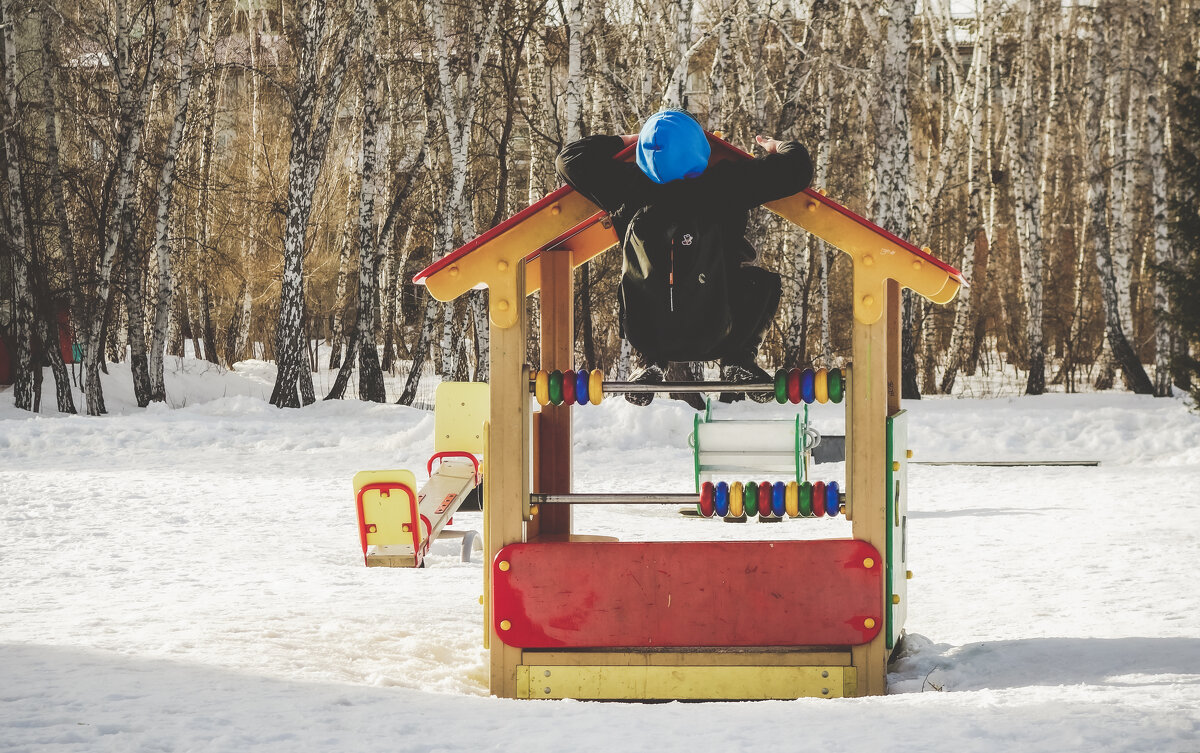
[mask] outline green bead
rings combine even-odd
[[[844,388],[842,373],[840,369],[836,368],[828,371],[827,383],[829,400],[833,403],[841,403],[844,393]]]
[[[787,388],[787,371],[784,369],[778,369],[774,378],[774,392],[777,403],[784,404],[788,403]]]
[[[563,392],[562,388],[563,378],[563,373],[559,370],[555,370],[550,373],[548,388],[550,402],[557,406],[562,405],[563,401]]]
[[[800,485],[799,494],[799,510],[802,517],[813,517],[812,498],[812,484],[806,481]]]
[[[746,516],[753,516],[757,514],[758,510],[758,486],[756,482],[749,482],[745,484],[743,492],[743,505]]]

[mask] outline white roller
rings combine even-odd
[[[728,453],[747,454],[781,452],[794,458],[797,442],[796,438],[797,424],[791,421],[717,421],[699,424],[696,428],[701,464],[710,453]]]

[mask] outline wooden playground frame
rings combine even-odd
[[[702,646],[533,649],[505,643],[507,619],[495,612],[496,578],[507,576],[509,547],[528,544],[576,544],[581,555],[594,551],[599,539],[573,533],[571,505],[531,505],[531,493],[570,494],[572,481],[572,407],[549,405],[536,414],[531,411],[525,296],[541,290],[541,370],[571,370],[574,350],[573,270],[619,242],[610,221],[592,202],[565,186],[419,273],[416,277],[436,299],[447,302],[479,286],[489,287],[490,355],[490,411],[485,433],[485,644],[490,650],[490,692],[500,697],[653,698],[792,698],[800,696],[878,695],[886,691],[887,663],[901,625],[874,631],[866,642],[851,645],[757,646]],[[847,456],[845,516],[852,522],[853,540],[890,553],[889,528],[903,525],[899,495],[909,454],[902,429],[893,436],[890,426],[900,416],[900,290],[904,286],[939,304],[949,303],[965,282],[959,272],[923,250],[869,223],[810,188],[800,194],[766,204],[769,209],[850,255],[853,265],[852,381],[847,390]],[[886,583],[877,593],[878,616],[898,614],[903,622],[904,575],[889,559]],[[748,158],[746,154],[712,136],[713,160]]]

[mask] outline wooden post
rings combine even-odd
[[[872,324],[864,324],[856,318],[853,327],[853,365],[850,389],[850,446],[848,450],[848,509],[852,510],[853,537],[871,544],[883,555],[886,551],[886,419],[889,407],[889,370],[888,331],[892,316],[893,283],[885,287],[884,315]],[[882,695],[886,690],[887,655],[885,630],[881,630],[870,643],[852,648],[853,665],[857,668],[857,691],[859,695]],[[883,626],[886,613],[885,594],[881,591],[877,620]],[[877,567],[885,567],[882,557]],[[863,294],[856,287],[855,296]]]
[[[541,329],[540,337],[541,369],[565,371],[573,367],[574,349],[574,309],[572,252],[564,248],[544,251],[541,255]],[[543,493],[570,493],[572,480],[572,407],[546,405],[539,415],[539,435],[536,449],[537,463],[536,490]],[[530,526],[530,539],[537,535],[570,535],[572,527],[571,505],[548,505],[542,506],[538,515]]]
[[[524,261],[517,263],[515,290],[522,294],[514,300],[508,300],[507,294],[489,290],[490,350],[490,427],[485,456],[485,520],[487,547],[485,570],[489,572],[498,551],[505,546],[524,541],[524,510],[530,494],[530,400],[527,372],[525,368],[527,320],[524,303]],[[508,646],[496,635],[493,621],[488,614],[491,694],[501,697],[517,697],[516,668],[521,663],[521,649]],[[517,314],[511,326],[501,328],[490,314],[498,311],[510,314],[515,307]],[[489,591],[487,602],[490,610],[491,600]]]

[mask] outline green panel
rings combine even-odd
[[[887,503],[886,507],[887,551],[885,556],[888,564],[885,575],[887,592],[886,646],[890,650],[896,645],[904,625],[907,609],[907,455],[908,451],[907,432],[907,416],[905,411],[900,411],[887,419]]]

